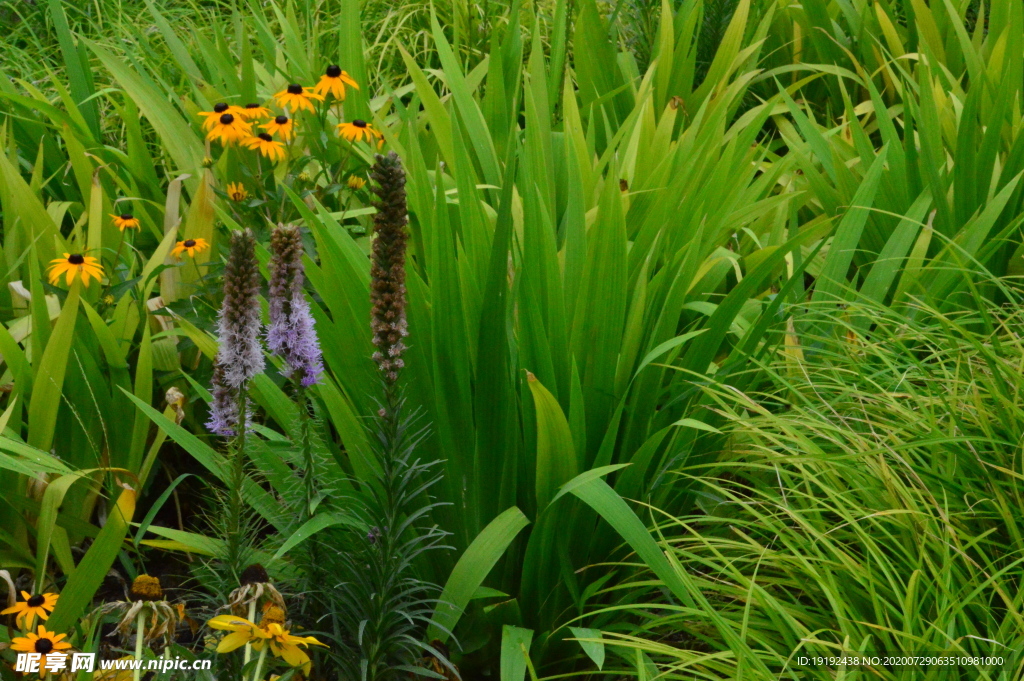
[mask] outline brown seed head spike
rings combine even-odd
[[[374,220],[375,239],[373,245],[371,260],[371,327],[376,350],[373,357],[387,386],[394,385],[403,366],[402,355],[406,349],[403,340],[408,334],[406,321],[405,254],[408,235],[405,227],[408,221],[405,186],[405,173],[398,155],[392,151],[386,156],[378,155],[370,174],[375,183],[372,191],[379,198],[374,204],[377,210]]]

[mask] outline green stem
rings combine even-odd
[[[296,399],[299,412],[300,425],[300,447],[305,466],[304,479],[306,498],[305,508],[307,517],[312,517],[314,508],[313,504],[315,495],[315,474],[311,438],[311,421],[308,400],[305,388],[299,384],[296,395]]]
[[[254,622],[256,607],[256,601],[255,599],[249,603],[248,618],[249,622]],[[244,655],[244,664],[247,664],[251,658],[251,642],[247,642],[245,646]]]
[[[262,648],[253,674],[252,681],[260,681],[263,667],[269,644],[265,642]]]
[[[135,661],[141,661],[143,653],[144,630],[145,622],[145,609],[143,606],[140,610],[137,616],[136,627],[136,634]],[[141,663],[138,663],[133,671],[133,681],[140,681],[141,675]]]
[[[241,570],[240,557],[242,498],[242,487],[244,480],[244,474],[247,396],[244,385],[239,388],[238,403],[238,413],[233,446],[233,467],[229,493],[228,554],[228,559],[230,570],[239,576]]]

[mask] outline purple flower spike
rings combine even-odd
[[[297,377],[302,386],[308,387],[317,383],[324,369],[321,350],[309,306],[303,294],[304,270],[302,261],[303,247],[299,230],[294,227],[280,226],[274,230],[271,239],[272,251],[269,310],[270,322],[267,332],[267,345],[272,353],[284,359],[287,365],[284,374],[288,377]]]
[[[230,252],[224,273],[224,298],[218,319],[219,347],[215,362],[212,390],[214,399],[207,427],[212,431],[222,435],[234,435],[238,424],[239,400],[248,381],[264,370],[264,358],[260,342],[261,328],[259,298],[260,276],[255,255],[255,240],[250,230],[232,233]]]

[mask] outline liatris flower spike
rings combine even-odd
[[[218,320],[219,348],[215,363],[213,390],[214,400],[208,428],[223,435],[226,428],[233,428],[238,416],[220,412],[222,406],[234,410],[238,403],[229,406],[223,398],[244,388],[248,381],[263,371],[264,359],[260,342],[261,329],[259,296],[260,276],[255,251],[255,240],[249,229],[232,233],[229,257],[224,272],[224,298]]]
[[[303,386],[307,387],[317,383],[323,370],[321,350],[309,306],[303,294],[304,270],[302,260],[303,250],[300,232],[296,227],[280,226],[274,230],[271,239],[272,260],[269,293],[269,312],[270,322],[267,333],[267,345],[272,353],[283,358],[287,364],[286,375],[297,378]]]
[[[406,349],[403,340],[408,334],[406,318],[405,253],[408,236],[406,232],[407,214],[404,170],[397,153],[391,152],[385,156],[376,155],[377,160],[371,171],[371,178],[376,184],[372,190],[378,198],[374,205],[378,209],[374,219],[375,238],[372,249],[371,264],[372,341],[377,351],[372,355],[387,386],[396,384],[399,371],[404,365],[402,355]]]

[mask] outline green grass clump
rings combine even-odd
[[[764,383],[742,393],[712,388],[713,410],[724,418],[720,460],[711,466],[679,468],[674,483],[695,489],[696,506],[691,513],[671,518],[655,513],[659,535],[706,605],[696,610],[666,601],[641,610],[645,623],[637,630],[621,629],[605,636],[631,664],[635,650],[645,652],[669,678],[736,679],[833,679],[839,665],[813,665],[798,658],[862,656],[998,657],[1003,664],[847,666],[844,679],[1017,679],[1024,668],[1024,595],[1024,527],[1020,439],[1024,431],[1024,394],[1020,369],[1024,353],[1018,331],[1022,314],[1017,306],[950,313],[919,305],[915,320],[875,307],[870,338],[854,335],[802,354],[793,344],[764,368]]]

